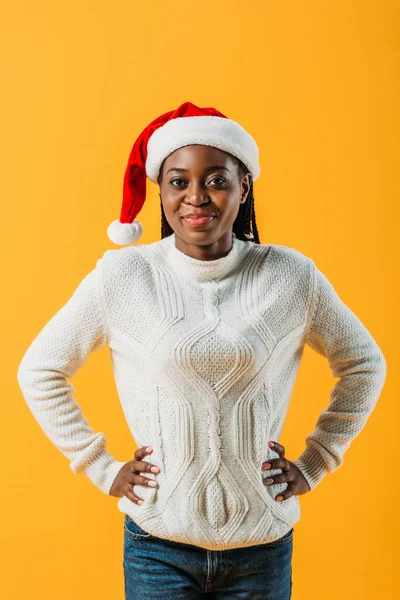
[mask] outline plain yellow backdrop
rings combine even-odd
[[[107,248],[116,248],[105,235],[108,224],[119,216],[124,171],[133,142],[148,122],[186,101],[214,107],[241,124],[255,137],[260,149],[261,175],[254,185],[256,213],[261,242],[291,246],[312,257],[348,305],[371,331],[387,358],[388,372],[384,390],[366,426],[345,454],[343,467],[326,477],[314,491],[301,497],[301,518],[294,528],[293,600],[390,599],[397,597],[396,565],[399,532],[398,427],[400,412],[396,383],[399,298],[397,294],[398,251],[400,65],[399,60],[399,5],[396,0],[275,2],[263,1],[144,2],[77,0],[57,2],[40,1],[3,4],[1,14],[2,85],[1,104],[1,269],[2,385],[1,586],[4,599],[123,599],[123,516],[117,508],[117,499],[101,493],[84,475],[73,475],[66,458],[50,443],[33,418],[16,383],[17,366],[27,346],[54,313],[69,299],[77,285]],[[119,460],[132,460],[136,446],[125,422],[113,380],[108,347],[94,353],[74,379],[75,396],[94,430],[106,433],[109,451]],[[326,361],[307,346],[281,438],[289,460],[298,456],[321,411],[327,406],[333,379]],[[148,197],[139,217],[145,228],[140,244],[159,240],[161,219],[157,186],[148,181]]]

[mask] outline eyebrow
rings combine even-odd
[[[225,170],[229,172],[229,170],[226,166],[220,165],[211,165],[213,166],[206,167],[204,170],[204,172],[208,172],[216,170]],[[166,172],[168,173],[171,171],[185,172],[188,169],[180,168],[171,168]]]

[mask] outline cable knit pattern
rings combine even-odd
[[[262,471],[262,463],[279,455],[268,446],[268,440],[279,440],[305,344],[326,358],[337,381],[332,388],[329,404],[306,439],[305,449],[295,462],[312,489],[342,464],[345,451],[364,426],[381,393],[386,374],[386,360],[370,332],[339,297],[334,288],[312,260],[294,248],[241,241],[234,236],[231,251],[215,261],[193,259],[176,248],[174,234],[157,242],[105,251],[93,270],[84,277],[66,304],[50,319],[25,352],[18,370],[18,381],[26,402],[44,432],[69,461],[73,473],[83,472],[106,495],[123,464],[107,452],[105,434],[92,430],[73,396],[73,387],[69,381],[93,351],[108,343],[116,386],[127,422],[138,447],[152,445],[154,453],[144,459],[160,466],[160,474],[145,474],[157,481],[157,488],[135,486],[135,490],[145,501],[140,507],[124,496],[118,500],[118,507],[147,531],[160,537],[216,551],[271,542],[284,535],[301,518],[297,495],[279,503],[274,498],[287,484],[264,486],[264,479],[281,470]]]

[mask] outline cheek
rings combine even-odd
[[[240,199],[239,195],[240,190],[229,189],[224,191],[220,190],[210,190],[209,195],[211,201],[220,213],[220,220],[231,222],[235,220],[240,207]],[[160,192],[164,213],[169,220],[173,220],[177,222],[182,222],[179,213],[182,205],[185,201],[186,196],[184,191],[172,191],[167,187],[161,187]]]
[[[223,216],[224,220],[234,221],[236,217],[241,206],[239,200],[236,195],[232,194],[226,198],[226,202],[220,205],[221,213]]]
[[[162,204],[165,217],[171,226],[173,224],[174,228],[178,227],[181,223],[181,219],[179,215],[180,205],[181,207],[181,201],[177,202],[176,199],[171,199],[171,197],[163,197]]]
[[[167,191],[161,191],[162,203],[163,204],[164,212],[172,213],[178,209],[181,203],[181,200],[176,196],[178,195]]]

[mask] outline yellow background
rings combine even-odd
[[[1,512],[2,594],[5,599],[123,599],[123,516],[117,508],[117,498],[104,496],[84,475],[74,476],[65,457],[49,442],[29,412],[17,385],[16,370],[26,346],[64,302],[106,249],[115,247],[106,236],[107,225],[119,216],[125,167],[134,140],[150,121],[186,101],[216,108],[245,127],[256,138],[260,151],[261,175],[254,185],[255,205],[261,242],[293,246],[313,258],[344,300],[371,331],[387,358],[388,374],[383,393],[366,426],[345,454],[343,467],[325,478],[315,491],[301,497],[301,518],[294,529],[293,600],[394,599],[399,591],[394,565],[398,554],[398,428],[400,407],[396,385],[398,324],[397,311],[399,168],[399,4],[395,1],[289,1],[115,2],[75,0],[56,2],[42,1],[3,4],[1,23],[2,88],[0,117],[2,136],[1,161],[2,353]],[[107,346],[92,355],[74,380],[76,397],[94,430],[106,432],[109,451],[119,460],[132,460],[136,447],[125,422],[114,384]],[[326,361],[307,346],[281,439],[290,461],[304,449],[304,440],[329,400],[329,392],[334,383]],[[140,244],[160,239],[160,212],[157,186],[148,181],[148,198],[140,215],[145,231]]]

